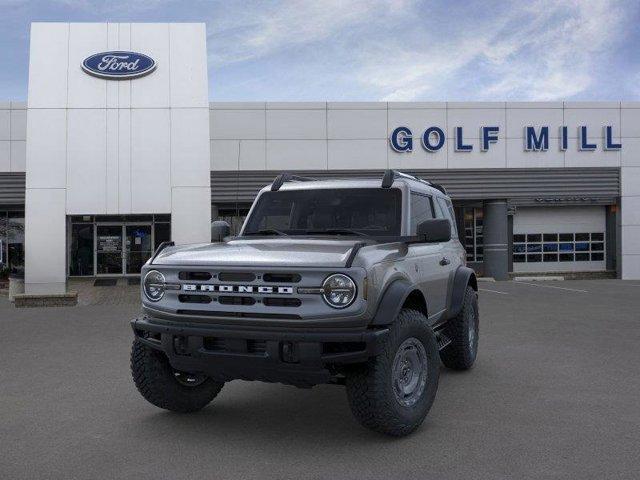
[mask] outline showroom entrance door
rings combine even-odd
[[[153,229],[151,223],[137,224],[109,224],[95,223],[95,230],[96,245],[94,259],[96,276],[139,275],[143,265],[151,256],[153,252]]]
[[[152,255],[154,242],[152,240],[152,224],[144,225],[124,225],[124,237],[125,241],[124,248],[125,253],[124,258],[124,270],[127,275],[139,275],[142,267]]]

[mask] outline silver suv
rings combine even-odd
[[[285,174],[260,191],[238,236],[228,238],[229,226],[221,221],[212,225],[213,243],[182,246],[162,244],[142,269],[142,316],[131,322],[135,336],[131,357],[132,374],[138,390],[151,404],[173,411],[190,412],[202,409],[219,393],[225,382],[237,379],[285,383],[307,388],[324,382],[345,385],[351,409],[363,426],[391,435],[405,435],[419,427],[434,401],[438,383],[440,359],[448,368],[469,369],[475,361],[478,341],[477,281],[474,272],[464,264],[464,250],[458,240],[452,204],[443,187],[390,169],[379,179],[321,181]]]

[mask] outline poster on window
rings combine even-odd
[[[98,235],[98,251],[103,252],[119,252],[121,249],[121,237],[117,235]]]

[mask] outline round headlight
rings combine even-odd
[[[143,285],[143,290],[146,297],[151,301],[156,302],[160,300],[164,295],[165,288],[164,287],[165,282],[165,278],[163,274],[155,270],[152,270],[147,273],[144,278]]]
[[[322,287],[323,292],[322,294],[323,298],[328,305],[334,308],[344,308],[350,305],[356,297],[357,289],[353,280],[345,274],[332,274],[324,280]]]

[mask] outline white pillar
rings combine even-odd
[[[621,102],[621,140],[622,146],[620,159],[621,163],[621,201],[620,224],[620,247],[621,251],[619,268],[621,279],[636,280],[640,279],[640,102]]]
[[[37,188],[28,188],[26,192],[25,245],[25,294],[53,294],[66,293],[66,238],[65,189]]]
[[[26,246],[26,292],[37,294],[64,293],[66,280],[66,218],[71,215],[142,214],[171,214],[173,237],[177,243],[210,242],[210,155],[206,33],[204,24],[134,23],[33,23],[31,30],[27,131]],[[105,51],[131,51],[148,55],[156,61],[158,67],[147,76],[125,81],[104,79],[89,75],[81,68],[84,58]]]
[[[202,243],[209,243],[211,240],[211,196],[209,187],[176,187],[172,189],[172,207],[171,224],[172,240],[177,244]]]
[[[621,169],[621,182],[622,186],[621,207],[621,278],[628,280],[636,280],[640,279],[640,158],[635,158],[639,166],[623,166]],[[624,139],[628,142],[632,139]]]

